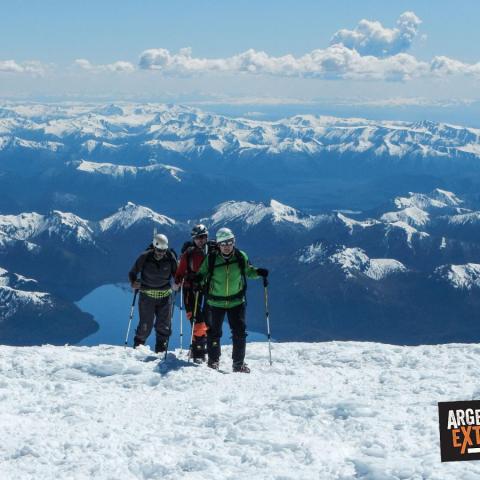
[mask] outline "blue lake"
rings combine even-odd
[[[76,303],[81,310],[91,314],[99,325],[99,330],[95,333],[79,342],[79,346],[93,346],[101,344],[124,345],[128,324],[130,310],[133,298],[133,292],[128,284],[108,284],[97,288]],[[174,311],[172,322],[172,333],[169,344],[169,349],[180,348],[180,293],[176,298],[176,307]],[[185,350],[189,346],[191,330],[190,323],[185,317],[185,310],[182,315],[183,335],[183,346]],[[138,323],[138,310],[137,303],[129,334],[128,345],[132,346],[134,333]],[[231,344],[230,331],[227,320],[224,322],[222,344]],[[255,332],[249,332],[247,341],[267,341],[267,335]],[[155,341],[155,333],[153,329],[147,343],[153,349]]]

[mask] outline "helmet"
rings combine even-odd
[[[217,243],[220,243],[228,240],[235,239],[235,237],[232,231],[228,228],[224,227],[219,229],[216,234],[216,239]]]
[[[155,234],[152,243],[154,248],[162,250],[164,250],[168,249],[168,239],[165,235],[161,234]]]
[[[202,224],[198,224],[193,227],[191,233],[192,238],[194,238],[201,235],[208,235],[208,230],[206,226]]]

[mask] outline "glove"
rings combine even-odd
[[[132,289],[137,290],[141,288],[141,282],[140,282],[136,280],[137,281],[132,282],[131,285]]]
[[[269,272],[268,269],[262,268],[257,268],[256,273],[260,276],[265,278],[268,277]]]

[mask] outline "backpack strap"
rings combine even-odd
[[[214,271],[217,254],[217,252],[213,251],[208,254],[207,258],[208,266],[207,276],[205,284],[205,292],[207,296],[209,294],[208,293],[210,289],[211,280],[213,275],[213,271]]]
[[[171,267],[172,275],[173,276],[175,275],[178,265],[177,255],[174,249],[173,248],[169,248],[167,252],[167,254],[170,258]]]
[[[243,282],[243,286],[241,291],[234,295],[227,297],[219,297],[209,294],[211,280],[215,269],[216,268],[224,266],[228,264],[226,262],[220,263],[216,265],[217,252],[215,251],[209,253],[207,259],[208,257],[208,268],[207,277],[205,285],[205,292],[207,296],[213,300],[231,300],[244,297],[246,294],[247,286],[246,269],[246,265],[245,258],[239,250],[235,248],[234,253],[235,261],[230,263],[238,263],[240,270]],[[245,302],[246,304],[246,297]]]
[[[141,278],[143,271],[145,264],[148,259],[153,253],[153,248],[148,247],[146,251],[147,253],[148,254],[144,255],[142,259],[141,259],[139,271],[140,275]]]
[[[190,246],[185,250],[187,269],[187,276],[191,276],[193,272],[192,263],[193,262],[192,257],[193,252],[195,248],[194,246]]]
[[[235,256],[239,266],[242,277],[243,283],[243,287],[242,291],[244,296],[246,294],[247,286],[246,269],[246,265],[245,258],[240,251],[236,248],[235,247],[234,252]]]

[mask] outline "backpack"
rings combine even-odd
[[[189,240],[184,243],[181,250],[181,254],[184,254],[186,251],[187,259],[186,257],[187,267],[187,277],[193,278],[195,272],[193,272],[192,267],[191,255],[196,247],[193,241]],[[217,243],[213,240],[209,240],[206,245],[206,251],[210,253],[211,252],[218,251]]]

